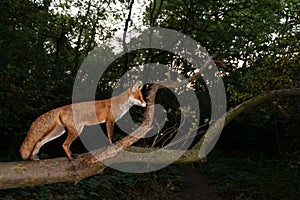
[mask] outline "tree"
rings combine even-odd
[[[181,0],[169,1],[153,0],[144,16],[147,25],[170,28],[183,32],[202,44],[215,59],[225,80],[230,107],[235,107],[224,116],[227,124],[244,111],[263,102],[276,99],[273,110],[268,107],[263,109],[284,117],[284,108],[288,108],[296,114],[299,109],[299,100],[292,98],[284,101],[277,96],[299,95],[299,81],[299,7],[297,1],[281,2],[271,0],[263,1],[235,0],[227,2],[223,1]],[[1,99],[1,127],[6,135],[13,134],[19,141],[6,140],[15,146],[13,152],[17,152],[21,138],[19,132],[24,133],[32,120],[41,113],[51,108],[70,103],[70,95],[74,79],[81,62],[91,49],[111,36],[116,30],[110,23],[121,23],[122,7],[128,7],[125,29],[129,28],[130,14],[134,1],[120,1],[121,7],[118,11],[111,11],[115,1],[45,1],[33,2],[28,0],[23,2],[1,1],[0,8],[3,13],[1,18],[0,49],[0,61]],[[89,176],[103,171],[105,165],[89,163],[94,158],[85,153],[72,163],[63,158],[33,162],[22,162],[0,163],[0,169],[6,177],[2,176],[2,188],[66,181],[78,181]],[[192,78],[197,76],[192,65],[178,56],[154,49],[143,49],[131,53],[126,59],[121,58],[112,64],[112,68],[99,83],[105,92],[109,93],[111,85],[117,82],[127,69],[138,63],[146,63],[150,62],[164,64],[193,82],[190,86],[195,89],[199,97],[204,96],[207,89],[203,80]],[[122,149],[129,147],[137,138],[127,137],[117,143],[120,149],[115,149],[111,147],[103,151],[94,152],[101,160],[112,158]],[[214,132],[208,132],[177,162],[194,162],[199,160],[198,153],[199,149]],[[149,122],[153,113],[150,106],[146,112],[144,125],[135,133],[141,136],[149,130]],[[165,90],[156,91],[157,88],[152,90],[154,97],[157,92],[160,99],[166,102],[171,102]],[[208,101],[203,100],[204,115],[209,116]],[[174,83],[169,75],[170,87],[177,87],[179,83]],[[5,160],[18,160],[15,154]],[[143,149],[131,148],[132,151],[146,151]],[[206,123],[210,120],[204,117],[201,122]],[[262,114],[258,114],[257,120],[263,118]],[[40,171],[46,165],[48,170]],[[173,113],[176,119],[176,108]],[[217,122],[214,128],[219,129]],[[70,11],[75,9],[76,15]],[[29,176],[36,178],[30,180]],[[60,173],[56,173],[58,168]]]
[[[244,89],[247,83],[259,87],[263,84],[257,84],[257,81],[266,85],[270,85],[281,87],[289,87],[294,80],[287,81],[287,76],[297,79],[298,76],[291,76],[286,71],[290,70],[297,74],[297,66],[293,66],[281,64],[285,60],[292,60],[290,64],[298,61],[299,44],[295,41],[299,41],[299,31],[297,28],[297,20],[298,7],[296,1],[283,2],[275,1],[257,1],[239,0],[227,2],[223,1],[201,1],[189,0],[187,1],[179,0],[177,1],[154,1],[153,6],[150,5],[146,14],[146,18],[149,25],[156,24],[162,27],[174,29],[190,36],[204,46],[211,55],[215,55],[219,65],[225,75],[225,79],[228,84],[227,88],[230,95],[231,105],[234,105],[234,98],[243,98],[242,101],[258,93],[250,90]],[[251,77],[250,73],[256,74],[255,70],[262,72],[261,74],[267,73],[271,71],[277,71],[277,75],[273,76],[269,74],[269,80],[265,80],[265,75],[259,79],[256,77]],[[279,70],[284,70],[285,77],[278,77],[284,73],[276,70],[272,70],[274,67]],[[277,66],[269,65],[270,60],[275,61]],[[261,63],[264,59],[266,66]],[[244,85],[238,85],[241,81]],[[272,83],[268,84],[268,81],[272,81]],[[257,91],[262,91],[260,87]],[[247,91],[248,95],[243,93]],[[237,92],[236,96],[233,92]]]
[[[2,1],[0,4],[1,15],[0,22],[1,31],[0,36],[1,45],[0,49],[1,57],[0,62],[1,70],[0,68],[1,91],[0,95],[1,103],[0,109],[2,114],[0,118],[0,126],[3,131],[3,141],[9,140],[10,135],[18,135],[19,140],[15,140],[11,145],[12,149],[17,147],[21,141],[21,135],[25,133],[33,119],[41,113],[52,108],[70,103],[73,84],[78,69],[83,59],[91,49],[111,36],[117,30],[112,23],[107,23],[108,20],[115,19],[116,23],[121,20],[122,8],[113,8],[116,2],[108,1],[52,1],[48,0],[40,1],[35,1],[27,0],[22,2],[14,1]],[[18,158],[8,154],[7,160],[17,159]]]
[[[144,121],[141,127],[128,136],[121,140],[116,142],[114,146],[110,146],[104,149],[100,149],[89,153],[82,154],[78,158],[71,162],[64,158],[59,158],[47,160],[35,161],[37,162],[28,161],[0,163],[0,169],[2,173],[0,184],[0,189],[12,188],[50,183],[74,181],[76,183],[81,180],[90,176],[100,173],[107,167],[99,161],[108,160],[117,155],[121,151],[125,149],[138,152],[144,152],[155,151],[155,149],[131,148],[129,147],[147,133],[151,129],[151,125],[153,120],[155,95],[158,89],[163,86],[158,84],[149,92],[147,109],[144,116]],[[219,130],[223,128],[221,121],[225,120],[225,125],[231,121],[241,113],[246,111],[266,101],[282,96],[287,96],[300,95],[300,89],[291,89],[289,90],[283,90],[275,91],[250,99],[224,114],[219,120],[215,122],[211,131],[207,132],[197,144],[191,149],[186,151],[185,153],[177,162],[187,163],[188,162],[196,162],[200,160],[198,156],[202,156],[205,157],[208,152],[205,152],[206,148],[198,154],[201,145],[208,146],[216,136]],[[165,162],[169,158],[155,158],[154,156],[153,160],[137,160],[133,162],[157,163],[157,164]],[[178,87],[178,83],[167,83],[169,87]],[[122,160],[118,160],[118,162],[125,162]]]
[[[299,83],[299,18],[299,7],[297,1],[282,2],[276,1],[249,1],[245,0],[223,1],[201,1],[191,0],[165,1],[155,1],[149,6],[145,17],[147,24],[156,24],[160,26],[177,30],[186,34],[203,45],[210,54],[214,56],[219,69],[223,74],[223,78],[225,82],[229,107],[233,107],[257,95],[277,89],[290,88],[298,87]],[[276,103],[283,107],[291,114],[290,121],[283,121],[281,117],[277,115],[278,107],[274,106],[268,106],[264,108],[250,119],[244,117],[244,122],[248,121],[259,126],[275,130],[281,127],[278,131],[280,140],[286,135],[290,135],[290,131],[295,129],[298,125],[292,122],[299,120],[298,100],[290,100],[288,103],[280,100]],[[179,59],[180,67],[177,65],[171,67],[177,70],[186,77],[192,72],[192,66],[185,64]],[[199,79],[194,86],[199,96],[205,94],[205,84]],[[298,136],[297,131],[293,131],[294,134],[280,146],[286,146]],[[164,55],[163,59],[169,59],[168,63],[176,63],[174,58]],[[206,105],[201,108],[202,112],[210,105],[203,102],[202,103]],[[257,133],[253,133],[253,138],[255,138]],[[274,121],[278,121],[277,125]]]

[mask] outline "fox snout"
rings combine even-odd
[[[143,102],[139,105],[142,107],[146,107],[146,102]]]
[[[135,97],[130,97],[129,101],[132,102],[133,105],[136,105],[142,107],[146,107],[146,103],[143,99],[141,100],[133,98]]]

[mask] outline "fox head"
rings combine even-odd
[[[135,83],[132,87],[131,89],[130,87],[129,102],[133,105],[138,105],[136,106],[146,107],[146,103],[143,98],[143,96],[141,90],[143,86],[144,85],[142,85],[137,82],[138,83]]]

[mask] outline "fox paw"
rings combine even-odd
[[[36,161],[40,159],[39,158],[37,155],[31,155],[30,158],[30,160]]]
[[[72,154],[72,158],[74,159],[78,157],[78,154]]]

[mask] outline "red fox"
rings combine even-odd
[[[30,158],[32,160],[37,160],[39,159],[37,155],[41,147],[46,143],[62,135],[67,130],[68,135],[62,146],[69,160],[73,160],[74,156],[71,151],[70,148],[71,143],[78,137],[85,125],[93,125],[106,122],[106,126],[109,142],[112,143],[114,123],[122,117],[134,104],[142,107],[146,107],[146,103],[143,98],[141,91],[141,86],[138,82],[126,91],[117,96],[105,100],[101,100],[78,103],[68,105],[55,109],[49,111],[38,117],[32,124],[23,143],[20,148],[20,153],[23,160]],[[73,114],[76,114],[76,121],[74,121]]]

